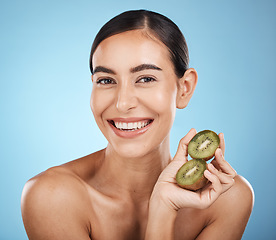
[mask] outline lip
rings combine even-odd
[[[131,118],[120,118],[108,119],[107,121],[109,125],[115,134],[120,137],[125,138],[134,138],[139,136],[145,133],[151,126],[153,122],[153,119],[149,118],[140,118],[135,117]],[[127,131],[125,130],[121,130],[115,127],[112,122],[118,122],[127,123],[134,122],[138,122],[140,121],[150,121],[150,123],[144,127],[140,129]]]

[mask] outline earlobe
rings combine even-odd
[[[177,100],[176,104],[177,108],[181,109],[185,108],[188,104],[193,94],[197,83],[198,77],[196,70],[193,68],[189,68],[185,73],[183,77],[179,79],[178,89],[177,96]]]

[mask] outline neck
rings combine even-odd
[[[105,186],[105,191],[112,195],[119,197],[126,194],[133,199],[140,199],[142,198],[149,199],[154,186],[161,172],[168,164],[171,160],[169,143],[169,139],[165,139],[158,147],[147,154],[139,157],[126,157],[120,156],[109,144],[105,150],[104,160],[97,175],[97,181],[100,185]]]

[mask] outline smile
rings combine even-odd
[[[134,122],[123,122],[115,121],[111,120],[111,124],[117,128],[118,129],[124,131],[133,131],[143,128],[152,122],[152,120],[146,120]]]
[[[116,135],[120,136],[121,137],[131,138],[140,135],[148,130],[150,126],[153,121],[153,119],[141,119],[133,118],[131,119],[116,119],[108,120],[108,122],[112,128]]]

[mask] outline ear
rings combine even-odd
[[[178,80],[178,89],[177,93],[176,104],[177,108],[181,109],[185,108],[188,104],[193,94],[197,83],[198,77],[196,70],[193,68],[189,68],[184,74],[184,76]]]

